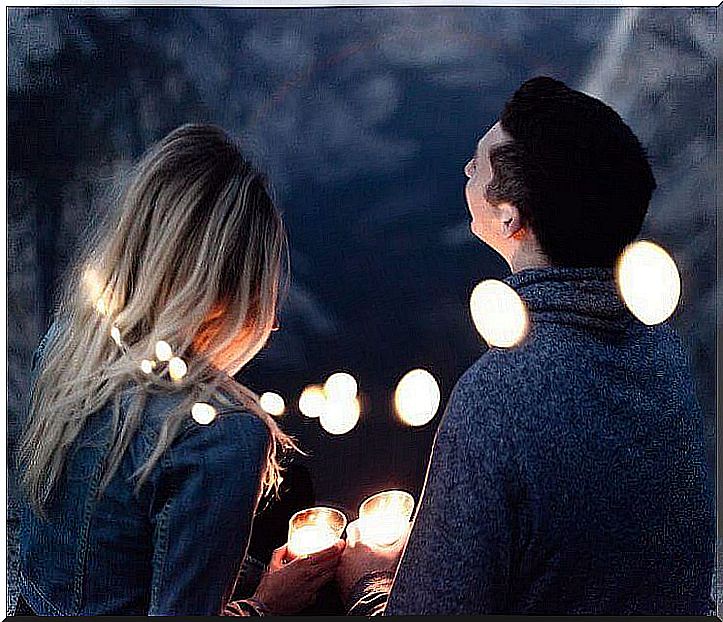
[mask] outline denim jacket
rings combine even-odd
[[[265,424],[257,417],[240,409],[231,412],[214,403],[220,414],[208,425],[197,424],[190,414],[172,445],[166,450],[137,494],[133,475],[144,462],[155,445],[165,414],[185,397],[182,393],[148,396],[141,426],[114,477],[100,496],[99,491],[104,461],[109,445],[110,405],[90,417],[68,454],[64,472],[44,518],[37,516],[23,500],[20,532],[20,590],[24,599],[38,615],[219,615],[229,599],[246,552],[265,467],[269,437]]]

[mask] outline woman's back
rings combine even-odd
[[[86,250],[67,279],[56,312],[55,323],[40,349],[19,457],[24,509],[20,536],[21,592],[29,607],[39,614],[219,614],[230,595],[249,540],[252,518],[261,491],[279,482],[276,449],[293,445],[250,392],[230,379],[263,347],[273,328],[286,241],[282,218],[269,196],[264,180],[225,133],[214,126],[187,125],[173,131],[144,155],[111,218],[85,246]]]
[[[140,427],[116,474],[100,495],[100,482],[111,436],[111,405],[91,417],[69,453],[63,478],[44,518],[37,516],[28,505],[23,510],[21,533],[21,579],[23,596],[38,615],[77,615],[218,614],[233,587],[232,581],[243,560],[266,462],[269,435],[265,425],[257,416],[212,402],[219,414],[209,425],[197,423],[190,412],[175,440],[136,495],[134,474],[144,464],[157,442],[165,416],[185,398],[184,394],[152,394],[145,403]]]

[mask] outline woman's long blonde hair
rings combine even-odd
[[[70,448],[90,416],[112,403],[112,433],[102,485],[109,483],[141,422],[145,400],[153,392],[183,392],[187,394],[178,407],[168,413],[153,452],[137,474],[139,487],[177,434],[195,401],[214,398],[232,406],[237,401],[264,420],[272,436],[264,484],[267,490],[279,481],[278,448],[294,447],[293,442],[259,406],[255,394],[230,379],[226,371],[239,369],[264,345],[273,327],[284,261],[288,261],[285,229],[262,178],[221,129],[206,125],[185,125],[171,132],[142,158],[112,217],[101,227],[68,279],[40,362],[19,454],[24,488],[33,507],[42,514],[58,483]],[[172,379],[166,366],[155,361],[155,348],[158,341],[166,341],[187,366],[187,373],[181,379]]]

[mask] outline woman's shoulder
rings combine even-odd
[[[171,432],[174,439],[172,445],[187,448],[192,445],[198,445],[207,449],[217,445],[249,449],[253,447],[261,447],[265,449],[271,439],[267,424],[247,406],[223,393],[216,393],[200,398],[187,389],[178,391],[148,394],[145,400],[142,433],[155,439]]]

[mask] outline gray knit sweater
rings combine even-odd
[[[610,270],[549,268],[523,271],[506,279],[528,305],[531,329],[523,344],[511,349],[490,349],[458,380],[437,434],[425,485],[410,539],[391,590],[385,614],[708,614],[715,528],[712,475],[704,460],[702,421],[686,360],[678,339],[667,323],[649,328],[633,318],[618,298]],[[387,596],[376,590],[384,583],[384,576],[368,577],[358,584],[352,613],[380,613]]]

